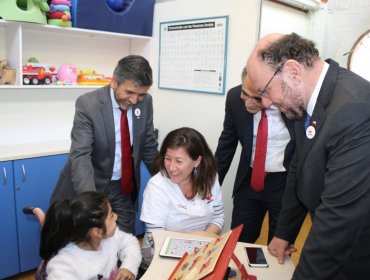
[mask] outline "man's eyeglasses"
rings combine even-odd
[[[257,93],[262,97],[266,97],[268,95],[267,91],[268,87],[274,78],[277,74],[282,69],[283,65],[282,65],[278,67],[273,75],[266,85],[262,90],[257,90]]]

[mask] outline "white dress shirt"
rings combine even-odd
[[[268,137],[266,158],[265,169],[266,172],[282,172],[287,171],[283,165],[286,146],[290,140],[289,132],[287,128],[279,110],[274,106],[270,106],[266,111],[266,115],[268,119]],[[261,112],[259,112],[254,115],[253,144],[251,161],[250,166],[253,168],[255,150],[256,146],[256,142],[258,126],[261,116]]]

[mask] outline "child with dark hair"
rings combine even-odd
[[[56,201],[49,207],[41,233],[40,255],[46,264],[46,271],[47,279],[135,279],[142,259],[138,240],[133,235],[120,231],[116,225],[117,215],[113,212],[107,197],[100,193],[90,191],[79,194],[70,200],[65,199]]]

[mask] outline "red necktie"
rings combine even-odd
[[[133,169],[132,154],[130,140],[130,136],[128,123],[127,116],[127,111],[120,110],[122,111],[120,123],[121,135],[121,173],[122,171],[121,178],[121,189],[124,194],[128,196],[132,194],[134,188],[133,177]]]
[[[266,114],[265,109],[262,109],[261,114],[261,118],[258,127],[255,153],[253,169],[252,168],[251,185],[252,189],[258,192],[262,191],[264,187],[265,167],[268,133],[268,120]]]

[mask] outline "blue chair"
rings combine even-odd
[[[140,185],[140,191],[138,195],[138,209],[136,213],[135,227],[135,231],[136,235],[140,235],[145,233],[146,231],[145,223],[144,223],[140,220],[142,201],[143,203],[143,194],[149,180],[152,177],[146,166],[143,162],[141,162],[140,167],[140,176],[141,180]]]

